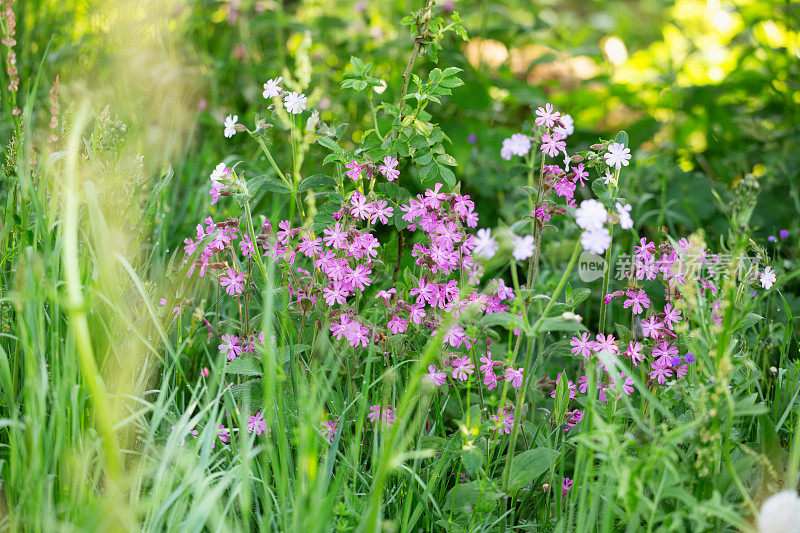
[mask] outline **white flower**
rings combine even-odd
[[[616,208],[619,214],[619,221],[620,225],[623,229],[630,230],[633,226],[633,221],[630,215],[632,208],[630,204],[623,205],[617,201]]]
[[[510,160],[512,155],[516,155],[521,157],[527,155],[531,148],[531,142],[529,137],[521,133],[517,133],[508,138],[504,139],[501,150],[501,157],[506,160]]]
[[[277,78],[268,80],[268,82],[262,85],[264,89],[262,95],[264,99],[270,99],[279,96],[282,90],[280,86],[279,86],[282,81],[282,76]]]
[[[576,221],[577,225],[583,229],[588,231],[601,229],[606,222],[608,217],[607,212],[603,204],[593,199],[589,199],[582,202],[580,206],[575,212]]]
[[[534,238],[530,234],[523,237],[515,236],[514,239],[514,249],[512,255],[516,260],[521,261],[530,258],[534,252]]]
[[[521,133],[517,133],[512,135],[509,139],[512,152],[515,155],[522,157],[528,154],[531,148],[531,142],[529,137]]]
[[[559,126],[555,127],[553,131],[561,133],[564,138],[565,138],[574,133],[574,121],[570,114],[564,114],[560,116],[560,120],[564,127]]]
[[[315,109],[307,120],[306,127],[309,130],[314,130],[319,123],[320,122],[318,110]]]
[[[285,96],[284,103],[286,110],[293,114],[298,114],[303,112],[306,108],[307,101],[307,97],[303,94],[294,91]]]
[[[773,285],[777,279],[775,271],[773,270],[771,266],[767,266],[763,272],[760,277],[760,281],[764,289],[769,290]]]
[[[614,185],[616,184],[615,175],[609,170],[602,177],[603,180],[606,185]]]
[[[623,166],[627,166],[631,158],[630,149],[624,146],[623,144],[617,142],[609,144],[608,151],[604,156],[607,166],[619,169]]]
[[[581,244],[586,251],[599,255],[603,254],[607,250],[611,243],[611,238],[609,230],[603,227],[602,227],[598,229],[584,231],[581,236]]]
[[[236,132],[236,127],[238,119],[238,115],[228,115],[224,122],[224,136],[227,138],[231,138]]]
[[[216,167],[211,173],[210,178],[214,183],[226,177],[230,176],[230,171],[224,163],[219,163]]]
[[[496,253],[499,247],[499,245],[495,239],[491,235],[491,229],[487,228],[477,230],[477,234],[474,240],[475,245],[474,254],[487,259],[492,258]]]
[[[565,173],[569,173],[570,169],[571,158],[567,153],[565,149],[564,154],[564,171]]]
[[[757,520],[758,533],[800,533],[800,500],[794,490],[785,490],[768,498],[762,505]]]
[[[510,141],[509,137],[503,141],[502,146],[500,153],[501,157],[502,158],[507,161],[511,160],[513,154],[511,150]]]

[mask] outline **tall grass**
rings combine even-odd
[[[331,531],[489,531],[518,529],[568,531],[751,530],[758,503],[777,488],[798,487],[800,369],[793,355],[795,320],[786,302],[763,301],[785,312],[776,377],[756,358],[767,328],[752,321],[734,270],[725,276],[722,326],[712,326],[700,310],[688,328],[700,359],[692,371],[709,385],[655,395],[645,374],[610,356],[604,364],[633,378],[638,401],[623,397],[603,405],[589,394],[581,432],[568,436],[540,410],[547,405],[562,419],[569,392],[561,385],[552,404],[532,382],[516,400],[522,420],[507,449],[477,435],[481,416],[477,393],[445,402],[420,380],[442,339],[433,337],[418,357],[391,366],[373,343],[359,362],[315,331],[320,325],[293,323],[273,264],[258,264],[264,283],[249,317],[274,342],[258,349],[259,366],[229,365],[208,338],[201,318],[234,323],[238,313],[187,280],[170,235],[206,191],[170,189],[167,162],[185,156],[194,124],[186,102],[194,87],[192,76],[170,75],[184,71],[160,24],[148,25],[167,7],[158,2],[136,2],[110,14],[119,63],[101,89],[76,83],[66,143],[54,152],[33,140],[36,101],[28,100],[1,180],[4,208],[0,238],[2,326],[0,346],[0,529],[42,531]],[[524,350],[531,369],[560,363],[549,349],[560,338],[538,328],[565,293],[578,248],[568,261],[556,255],[542,257],[549,303],[531,307],[534,331]],[[515,454],[539,448],[559,451],[555,464],[523,484],[508,482]],[[374,430],[365,419],[371,397],[397,406],[399,420],[391,429]],[[734,256],[745,254],[749,239],[747,214],[735,213],[726,243]],[[227,446],[219,440],[218,427],[245,428],[253,409],[263,411],[269,433],[265,439],[244,431],[233,432]],[[334,415],[352,426],[328,443],[320,437],[320,421]],[[183,311],[176,320],[158,300],[191,293],[193,314]],[[124,133],[106,106],[136,120]],[[141,155],[146,164],[143,174],[158,178],[131,186]],[[574,475],[573,489],[563,498],[560,487],[568,474]],[[239,396],[231,385],[251,387],[255,394]],[[315,344],[302,346],[297,339],[311,331]],[[203,365],[212,368],[209,378],[199,376]],[[200,172],[190,160],[183,172]],[[252,233],[250,205],[245,212]],[[468,462],[478,448],[478,463]],[[671,399],[683,394],[679,408]],[[89,97],[76,97],[89,87]]]

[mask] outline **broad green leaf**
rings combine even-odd
[[[509,490],[513,492],[532,482],[539,476],[553,466],[559,456],[558,452],[548,448],[541,447],[534,449],[525,451],[518,454],[512,459],[509,481]]]
[[[336,181],[330,176],[322,174],[316,174],[306,178],[300,183],[299,188],[300,191],[311,189],[319,189],[336,186]]]

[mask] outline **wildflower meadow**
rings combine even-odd
[[[774,0],[606,2],[387,0],[383,1],[263,0],[2,0],[0,120],[0,531],[185,531],[532,532],[655,531],[800,533],[800,7]]]

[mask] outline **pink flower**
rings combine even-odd
[[[521,367],[517,369],[511,367],[506,370],[505,377],[505,381],[512,384],[513,388],[517,389],[521,387],[522,383],[523,373],[523,368]]]
[[[367,202],[367,200],[365,196],[356,191],[351,197],[351,211],[354,217],[365,220],[370,220],[372,213],[372,204]]]
[[[387,207],[388,202],[384,200],[377,200],[373,206],[373,213],[371,219],[372,224],[379,220],[383,225],[388,224],[389,218],[393,216],[393,207]]]
[[[242,235],[242,239],[239,244],[242,252],[243,256],[248,258],[253,256],[254,250],[253,246],[248,235]]]
[[[308,237],[303,237],[299,246],[298,247],[298,251],[302,253],[307,257],[313,257],[321,253],[322,249],[322,239],[318,238],[312,240]]]
[[[320,422],[321,427],[320,431],[323,437],[327,439],[331,444],[334,440],[334,438],[338,429],[336,420],[329,420]]]
[[[222,423],[217,431],[219,440],[225,444],[229,443],[230,437],[230,429],[226,428]]]
[[[490,420],[496,423],[496,427],[494,429],[496,432],[501,433],[510,434],[514,424],[514,415],[511,413],[506,413],[504,409],[499,408],[496,415],[491,415]]]
[[[483,382],[488,388],[488,390],[492,390],[493,388],[497,387],[498,383],[497,377],[493,371],[489,370],[484,372],[484,377]]]
[[[664,384],[667,378],[671,377],[672,373],[671,369],[665,364],[661,365],[657,362],[653,362],[651,365],[652,370],[649,373],[650,379],[655,380],[660,384]]]
[[[354,160],[345,164],[347,171],[347,176],[354,181],[356,181],[360,178],[361,174],[361,166]]]
[[[264,417],[262,413],[258,412],[256,415],[249,417],[249,420],[247,428],[250,433],[255,433],[256,435],[260,435],[266,431],[266,422]]]
[[[629,299],[625,300],[622,307],[627,308],[633,306],[632,312],[637,315],[642,313],[650,305],[650,301],[646,293],[643,289],[637,291],[630,290],[626,293]]]
[[[492,372],[495,365],[499,365],[503,363],[493,361],[491,358],[491,353],[487,352],[487,356],[480,356],[480,360],[483,364],[479,368],[481,372]]]
[[[324,234],[323,241],[327,246],[337,249],[345,249],[347,246],[347,232],[343,231],[341,223],[335,222],[333,226],[328,226],[323,231]]]
[[[598,353],[605,350],[618,355],[619,353],[619,348],[616,344],[616,341],[613,335],[598,334],[594,343],[593,348],[596,353]]]
[[[471,345],[463,327],[455,325],[449,329],[443,338],[443,344],[448,343],[451,347],[457,348],[466,343],[468,349]]]
[[[446,381],[446,372],[438,372],[434,364],[428,366],[429,373],[424,375],[423,380],[427,381],[434,384],[438,387],[444,385]]]
[[[553,157],[559,154],[559,152],[565,151],[566,145],[565,141],[561,140],[564,137],[558,132],[545,133],[542,137],[541,151],[551,157]]]
[[[570,430],[578,423],[583,419],[584,415],[584,411],[578,409],[565,413],[566,422],[564,428],[563,432],[567,432]]]
[[[573,480],[569,478],[564,477],[563,479],[562,477],[562,497],[566,496],[566,495],[571,489],[573,484]]]
[[[451,364],[453,368],[452,377],[461,381],[466,381],[470,375],[474,372],[474,366],[469,356],[464,356],[459,358],[457,356]]]
[[[626,355],[631,358],[634,367],[638,366],[638,362],[641,362],[645,357],[640,353],[643,348],[642,344],[638,342],[631,341],[627,350],[626,351]]]
[[[211,200],[210,205],[215,205],[219,199],[221,191],[223,187],[221,183],[217,182],[212,182],[211,190],[210,188],[209,193]]]
[[[587,359],[591,354],[591,349],[594,343],[588,339],[590,338],[589,334],[584,332],[580,337],[573,336],[570,342],[571,347],[571,351],[575,356],[579,355]]]
[[[220,276],[220,286],[224,287],[227,294],[232,296],[236,294],[241,294],[244,287],[244,274],[240,272],[237,272],[232,269],[227,269],[226,276]]]
[[[664,322],[669,330],[673,330],[673,324],[678,324],[681,320],[681,311],[674,309],[670,303],[665,305],[664,310],[665,317],[664,318]]]
[[[372,405],[370,408],[370,412],[367,416],[370,421],[374,423],[382,422],[388,428],[390,428],[396,420],[396,413],[394,408],[390,406],[384,407],[382,411],[379,405]]]
[[[649,319],[645,320],[641,323],[644,336],[653,339],[657,339],[661,330],[662,324],[657,320],[655,316],[651,316]]]
[[[667,341],[663,341],[658,346],[653,348],[652,355],[655,358],[657,358],[657,363],[667,365],[672,357],[678,355],[678,351],[677,347],[670,345]]]
[[[239,338],[230,334],[226,334],[222,336],[223,344],[219,345],[220,352],[226,355],[229,360],[234,360],[237,356],[242,354],[242,349]]]
[[[200,372],[200,375],[203,377],[209,377],[210,373],[208,368],[207,367],[203,367]]]
[[[554,110],[553,104],[546,103],[544,107],[540,107],[536,109],[535,113],[537,116],[535,122],[537,126],[543,126],[549,128],[553,128],[555,122],[559,119],[560,113]]]
[[[323,294],[326,303],[331,306],[335,304],[343,304],[345,303],[350,291],[344,288],[341,282],[335,280],[332,285],[324,289]]]
[[[398,160],[392,157],[387,155],[383,160],[383,165],[378,166],[378,171],[387,178],[388,181],[393,181],[398,178],[400,172],[396,168],[398,164]]]
[[[579,182],[581,187],[585,186],[584,181],[587,177],[588,179],[589,173],[585,171],[583,163],[579,163],[575,168],[575,180]]]
[[[403,333],[407,330],[408,324],[407,320],[403,318],[397,316],[393,316],[391,320],[389,321],[388,326],[391,332],[396,335],[397,334]]]

